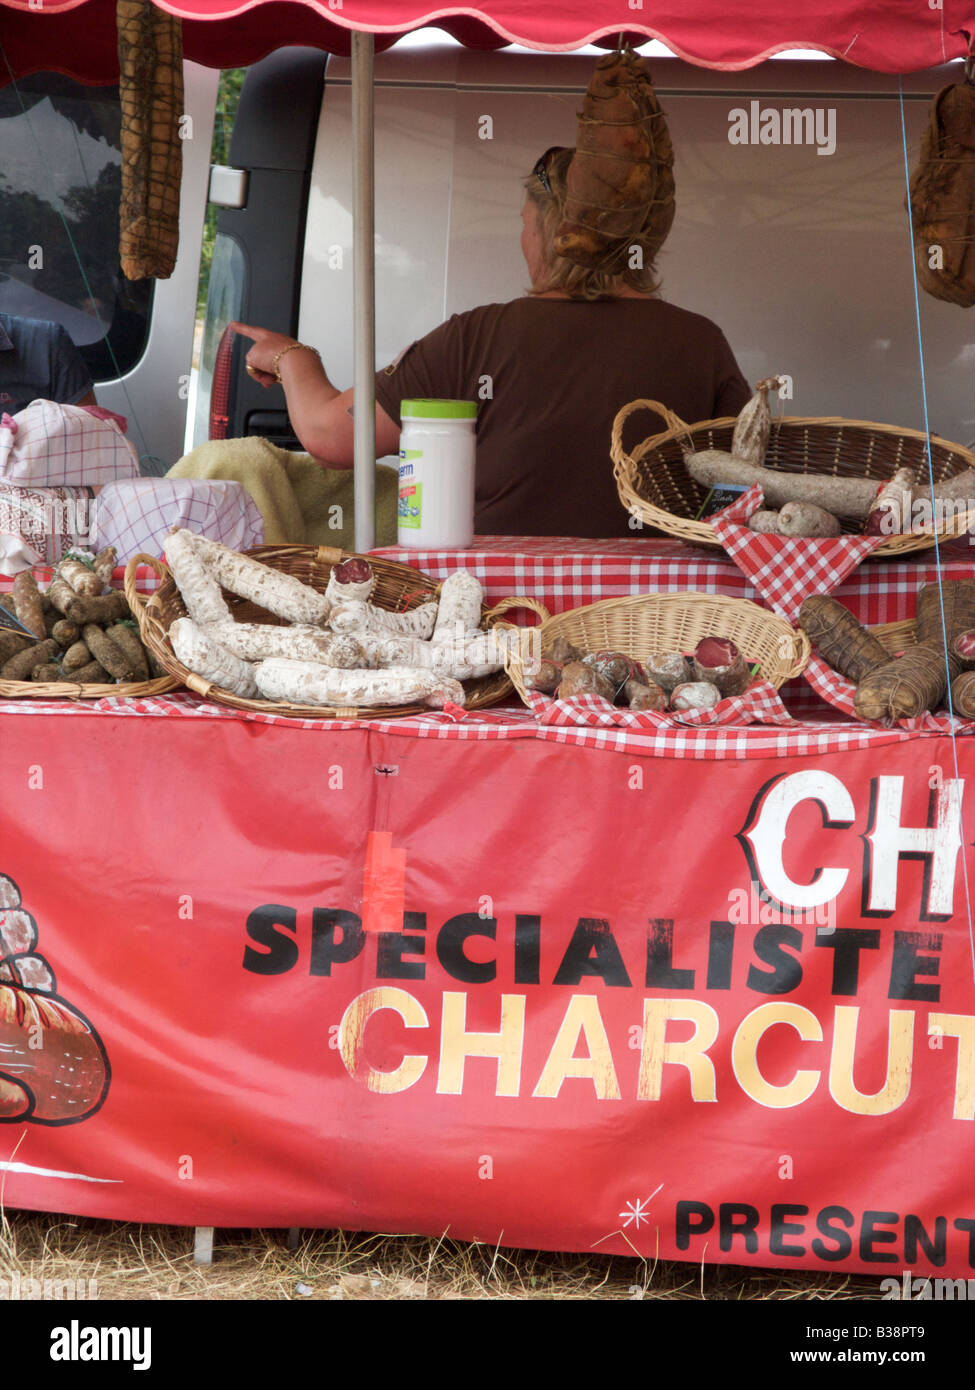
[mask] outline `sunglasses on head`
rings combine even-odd
[[[554,155],[562,152],[569,147],[552,146],[543,153],[534,166],[532,173],[538,179],[545,191],[550,197],[554,196],[547,170],[549,159]]]

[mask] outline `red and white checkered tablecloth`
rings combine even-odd
[[[136,567],[136,587],[138,592],[147,594],[153,592],[159,587],[160,581],[155,572],[147,566],[141,565]],[[48,587],[53,576],[53,566],[35,566],[32,570],[35,581],[42,590]],[[111,587],[120,590],[124,588],[125,567],[119,566],[113,572]],[[14,576],[0,575],[0,594],[12,592]]]
[[[41,699],[0,700],[0,717],[131,717],[233,721],[335,735],[376,731],[405,737],[441,740],[490,741],[515,738],[534,739],[637,756],[652,756],[699,760],[775,758],[793,754],[817,756],[944,735],[941,729],[888,729],[853,722],[732,725],[686,726],[667,720],[658,727],[638,726],[612,717],[606,722],[577,722],[579,710],[557,711],[544,723],[530,711],[513,705],[462,714],[440,711],[400,719],[324,720],[291,718],[268,714],[232,710],[185,691],[178,691],[144,700],[106,697],[97,701]],[[627,711],[610,711],[611,715],[626,715]]]
[[[469,549],[431,551],[389,546],[372,552],[420,569],[439,581],[458,568],[474,573],[483,583],[489,603],[511,595],[526,595],[539,600],[554,614],[601,600],[651,592],[698,591],[763,603],[760,595],[723,552],[698,550],[671,538],[586,539],[555,537],[478,536]],[[913,617],[917,589],[938,578],[934,548],[897,561],[867,560],[831,592],[868,627]],[[965,539],[939,547],[944,580],[975,576],[975,548]]]
[[[780,689],[781,703],[767,689],[755,708],[763,722],[693,724],[695,717],[643,716],[614,708],[583,710],[578,701],[554,702],[541,698],[535,711],[514,704],[481,711],[435,711],[404,719],[323,720],[287,718],[270,714],[235,711],[183,690],[149,699],[52,700],[0,699],[0,715],[178,718],[228,720],[323,732],[378,731],[407,737],[484,741],[531,738],[640,756],[659,756],[700,760],[770,758],[793,754],[813,756],[975,731],[970,721],[911,721],[912,727],[886,728],[846,719],[800,677]],[[737,568],[723,556],[691,551],[679,542],[654,537],[617,541],[495,537],[481,539],[471,550],[433,553],[390,549],[376,552],[409,562],[440,579],[457,568],[476,572],[493,600],[518,591],[540,599],[554,612],[625,593],[696,588],[754,599]],[[869,591],[865,603],[884,604],[899,617],[912,616],[917,587],[937,577],[933,560],[862,567],[844,587]],[[972,573],[972,561],[958,555],[948,558],[942,549],[942,576],[956,579]],[[152,592],[159,580],[146,566],[137,570],[137,589]],[[33,573],[42,587],[50,580],[51,569],[37,568]],[[9,591],[14,580],[0,576],[0,592]],[[125,572],[118,568],[112,585],[121,589]]]

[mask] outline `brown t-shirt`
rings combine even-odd
[[[687,422],[737,414],[751,394],[724,335],[712,321],[658,299],[625,299],[593,302],[525,297],[508,303],[482,306],[455,316],[411,346],[376,378],[376,400],[397,424],[401,400],[411,398],[469,399],[478,402],[475,531],[480,534],[610,537],[635,535],[618,495],[609,451],[613,420],[622,406],[638,397],[659,400]],[[660,417],[646,411],[633,420],[637,439],[666,428]]]

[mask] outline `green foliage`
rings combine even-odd
[[[210,163],[226,165],[230,163],[230,148],[233,125],[246,72],[245,68],[222,70],[219,83]],[[196,316],[199,321],[204,317],[216,228],[218,209],[208,204],[204,228]]]

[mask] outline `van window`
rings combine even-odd
[[[87,88],[59,74],[40,73],[0,88],[0,146],[4,157],[0,173],[0,312],[56,322],[64,327],[80,351],[95,382],[113,380],[131,370],[146,348],[153,293],[153,280],[130,282],[121,275],[118,252],[118,214],[121,178],[120,111],[118,87]]]

